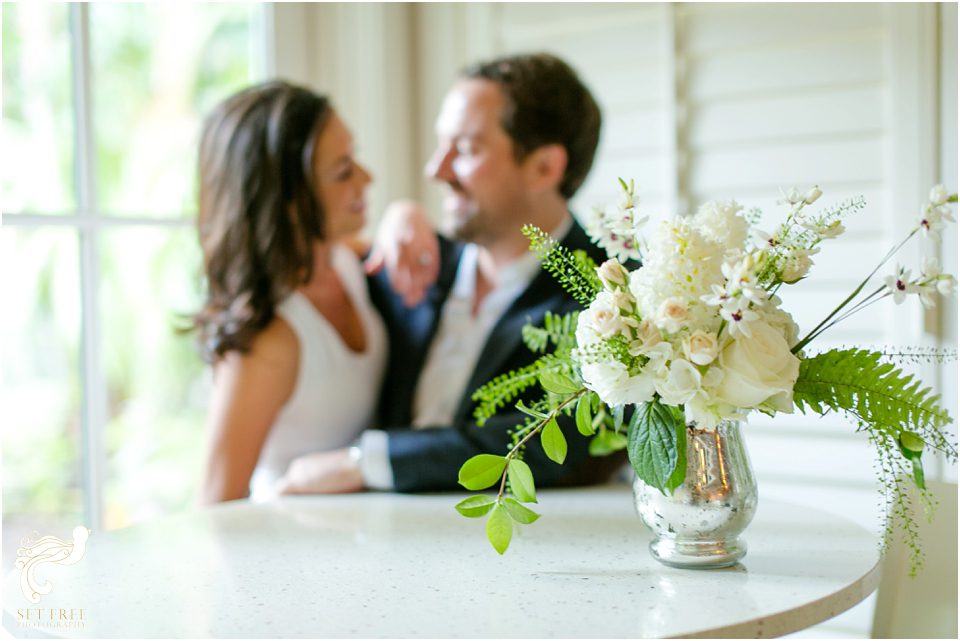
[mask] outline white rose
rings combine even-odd
[[[779,307],[780,301],[778,297],[773,305],[763,308],[760,316],[762,320],[779,332],[785,339],[789,347],[791,348],[799,342],[799,333],[800,329],[790,313]]]
[[[949,194],[944,185],[938,184],[932,188],[929,195],[929,199],[932,204],[939,206],[945,204],[949,198]]]
[[[576,336],[578,344],[582,346],[588,345],[615,335],[619,333],[626,335],[626,325],[620,316],[618,307],[610,292],[603,291],[599,293],[587,310],[581,313],[578,319]]]
[[[669,333],[677,333],[682,327],[684,322],[687,318],[687,308],[683,300],[675,297],[669,297],[662,302],[657,312],[656,317],[657,325],[665,330]]]
[[[628,275],[623,266],[616,259],[609,259],[596,268],[596,272],[607,290],[615,290],[626,286]]]
[[[591,316],[590,323],[594,332],[602,339],[607,339],[622,333],[626,330],[626,326],[617,312],[604,309],[593,310],[586,313]]]
[[[636,376],[629,376],[626,366],[618,361],[608,361],[599,363],[588,363],[581,366],[581,373],[587,388],[597,393],[601,400],[609,405],[620,405],[644,403],[652,399],[655,391],[653,378],[642,373]]]
[[[691,399],[700,388],[701,380],[700,372],[688,361],[681,359],[674,359],[670,365],[666,378],[656,381],[656,389],[664,403],[670,405],[682,405]]]
[[[630,344],[629,351],[631,355],[636,356],[645,353],[653,347],[662,341],[660,330],[653,322],[648,319],[644,319],[640,324],[637,330],[637,338]]]
[[[790,348],[782,333],[763,321],[756,321],[751,327],[752,337],[731,341],[718,355],[718,364],[724,375],[714,394],[718,400],[740,408],[754,408],[764,404],[785,413],[792,413],[792,391],[799,374],[800,360],[790,352]]]
[[[705,366],[712,362],[717,356],[719,347],[716,337],[701,330],[697,330],[682,341],[682,348],[686,359],[698,365]]]

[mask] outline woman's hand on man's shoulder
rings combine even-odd
[[[436,281],[439,274],[439,243],[432,223],[421,205],[413,200],[397,200],[388,206],[379,223],[365,267],[368,274],[374,274],[386,268],[388,280],[392,289],[403,298],[405,305],[412,307],[422,301],[428,290]]]

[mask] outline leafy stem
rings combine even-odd
[[[563,409],[579,399],[583,395],[589,392],[587,389],[583,388],[567,397],[555,407],[521,439],[520,439],[504,457],[508,464],[511,459],[516,458],[517,454],[528,441],[543,430],[544,427],[559,416]],[[501,503],[504,495],[509,466],[504,468],[496,501]]]

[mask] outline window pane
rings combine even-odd
[[[73,168],[74,130],[72,102],[68,8],[66,3],[4,3],[2,7],[2,70],[3,80],[2,103],[2,177],[0,185],[4,213],[63,213],[75,208]]]
[[[93,100],[99,199],[102,207],[112,214],[129,215],[184,216],[195,210],[195,178],[199,125],[204,114],[218,101],[249,83],[253,6],[246,4],[160,3],[132,4],[95,3],[91,5],[91,41],[94,76]]]
[[[77,234],[71,229],[28,229],[5,227],[0,230],[0,269],[6,275],[3,312],[0,316],[0,405],[3,409],[3,552],[6,568],[21,538],[32,533],[64,535],[83,522],[80,453],[81,398],[79,342],[81,324]]]
[[[175,331],[201,305],[200,252],[193,228],[169,229],[124,228],[103,232],[101,247],[101,293],[103,358],[109,397],[109,419],[105,439],[108,463],[105,491],[105,527],[119,527],[189,506],[195,497],[205,447],[204,418],[208,396],[207,371],[194,348],[194,337]]]

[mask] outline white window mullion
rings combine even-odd
[[[82,219],[78,229],[80,248],[81,324],[81,359],[82,385],[81,458],[85,517],[88,527],[96,531],[103,527],[103,479],[106,462],[103,434],[107,417],[106,387],[101,358],[99,308],[99,233],[92,223],[97,218],[96,163],[94,143],[91,89],[90,31],[89,4],[77,3],[70,7],[73,72],[75,147],[75,180],[78,204],[78,218]]]

